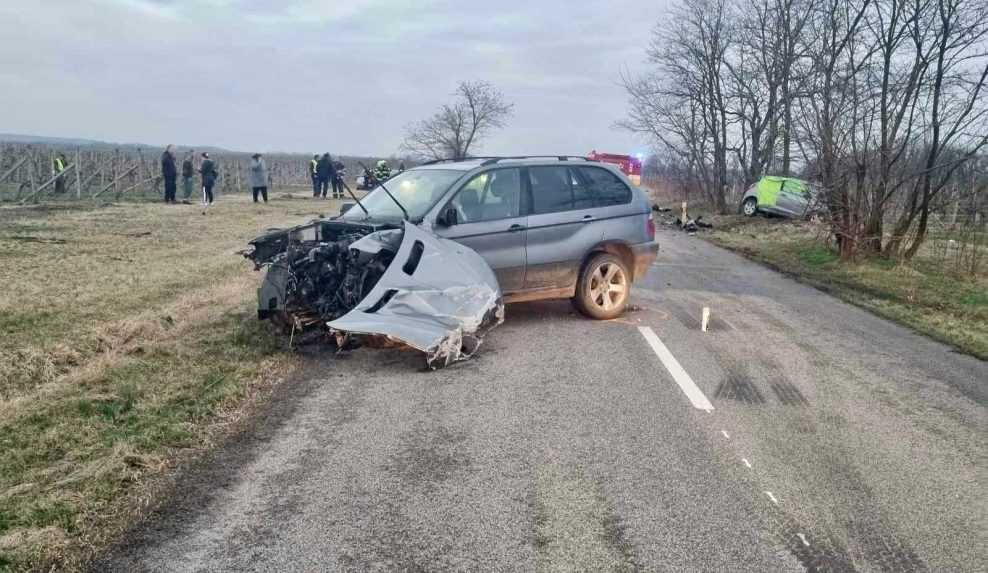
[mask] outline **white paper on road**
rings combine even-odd
[[[690,376],[650,327],[639,327],[639,330],[660,360],[695,408],[709,412],[715,409],[707,398],[694,382]]]

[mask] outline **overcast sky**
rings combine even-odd
[[[584,154],[592,150],[631,153],[644,148],[640,139],[612,127],[626,111],[626,99],[619,83],[621,71],[643,71],[650,32],[666,12],[663,0],[493,0],[477,1],[413,0],[0,0],[0,132],[88,138],[119,142],[210,144],[238,150],[286,151],[386,155],[397,152],[407,123],[426,117],[447,100],[460,80],[485,80],[495,84],[516,107],[507,128],[488,139],[481,151],[497,154],[520,153]]]

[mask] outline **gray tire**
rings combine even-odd
[[[630,274],[626,265],[619,257],[605,253],[599,253],[592,256],[583,267],[577,283],[576,295],[573,299],[574,306],[584,315],[597,320],[609,320],[620,316],[627,306],[631,287]]]
[[[757,214],[757,198],[753,197],[749,197],[743,201],[741,208],[742,214],[746,216],[751,217]]]

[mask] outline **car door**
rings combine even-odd
[[[553,166],[532,166],[527,169],[531,199],[531,209],[528,219],[527,250],[528,266],[525,278],[525,289],[569,288],[575,285],[580,265],[586,252],[602,239],[601,228],[591,224],[595,218],[595,203],[568,165]]]
[[[779,210],[791,217],[802,217],[806,211],[809,200],[808,190],[803,182],[793,179],[784,179],[779,196]]]
[[[776,213],[783,212],[779,203],[781,194],[782,180],[776,177],[764,177],[757,183],[757,194],[758,208],[761,210]]]
[[[522,174],[520,168],[499,168],[475,175],[461,187],[443,210],[453,207],[456,212],[456,223],[448,226],[436,226],[435,231],[439,236],[467,245],[482,256],[495,273],[502,291],[508,293],[523,289],[526,269],[526,246],[527,220],[524,201]]]

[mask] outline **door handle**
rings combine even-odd
[[[582,222],[586,223],[594,221],[596,219],[591,215],[586,215],[582,218]]]
[[[526,229],[526,227],[520,224],[514,224],[509,227],[508,231],[511,232],[517,232]]]

